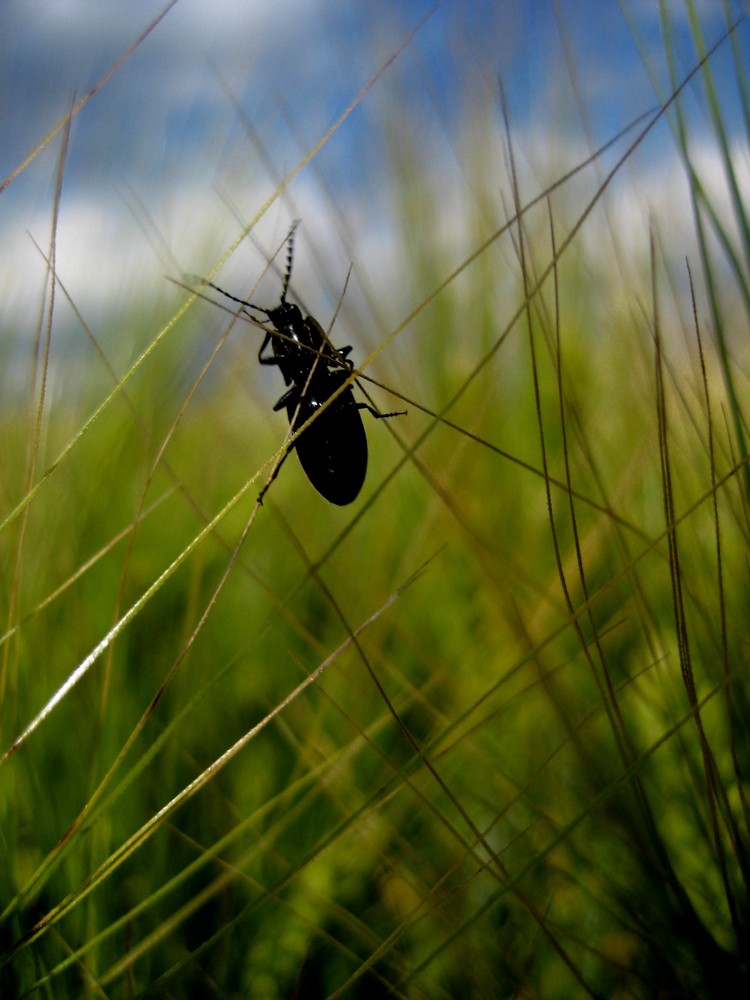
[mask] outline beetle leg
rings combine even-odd
[[[289,454],[290,449],[287,449],[284,453],[274,470],[270,478],[261,491],[258,497],[258,502],[261,506],[263,503],[263,499],[269,487],[273,483],[277,476],[281,467]]]
[[[274,412],[278,411],[287,406],[295,396],[299,396],[299,389],[297,386],[293,386],[288,390],[286,391],[273,407]]]
[[[354,405],[357,409],[366,409],[375,419],[384,419],[406,414],[407,411],[397,411],[385,413],[381,413],[367,403],[359,402],[355,402]]]
[[[350,345],[336,350],[336,354],[338,355],[338,359],[342,364],[345,367],[349,370],[353,370],[354,365],[349,356],[352,350],[352,346]]]
[[[263,357],[263,352],[270,343],[273,335],[267,331],[258,353],[258,360],[260,364],[269,365],[278,364],[280,359],[274,355]]]

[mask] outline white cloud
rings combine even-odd
[[[278,173],[287,172],[357,90],[366,71],[358,62],[371,56],[366,39],[359,39],[361,57],[349,47],[346,73],[334,54],[347,48],[347,38],[332,35],[330,18],[348,9],[342,0],[326,3],[181,0],[135,59],[86,109],[74,126],[64,186],[58,243],[59,271],[81,309],[92,316],[165,291],[164,273],[210,269],[241,228],[216,190],[228,190],[247,220],[275,189],[258,153],[244,135],[207,59],[212,59],[242,99]],[[417,195],[433,204],[431,237],[444,243],[447,260],[457,262],[475,238],[477,200],[502,217],[497,192],[505,185],[498,120],[490,114],[472,148],[451,134],[452,94],[431,96],[438,106],[383,101],[379,93],[349,121],[314,165],[296,179],[290,193],[295,203],[275,203],[259,229],[267,248],[279,243],[293,214],[304,217],[299,249],[321,248],[329,299],[336,296],[350,259],[392,288],[400,276],[394,260],[404,241],[396,229],[413,221],[395,218],[399,178],[391,149],[382,174],[376,161],[386,142],[379,112],[403,123],[403,132],[424,156],[424,180]],[[46,249],[50,225],[54,156],[41,157],[2,198],[0,274],[5,320],[35,315],[43,266],[25,231],[30,230]],[[683,172],[674,154],[654,164],[639,153],[605,199],[615,231],[629,256],[647,249],[649,212],[665,219],[679,253],[693,233]],[[38,1],[14,12],[25,21],[24,32],[38,32],[64,47],[65,38],[80,39],[84,29],[118,54],[163,4],[151,2],[105,5],[94,0]],[[524,197],[529,197],[589,155],[583,143],[572,138],[563,115],[555,121],[548,110],[540,128],[534,120],[517,133]],[[714,151],[697,146],[693,156],[717,201],[732,218]],[[247,241],[226,273],[230,288],[243,288],[262,258]],[[142,198],[157,233],[177,260],[153,246],[130,212]],[[565,191],[571,208],[591,196],[596,181],[591,170]],[[312,253],[299,252],[294,273],[302,289],[316,287]],[[22,140],[16,135],[17,160],[40,135],[33,112]],[[62,113],[68,95],[46,93],[36,68],[35,100],[52,102]],[[335,178],[332,207],[314,176],[319,164]],[[410,53],[399,69],[409,72],[411,84],[427,67]],[[291,136],[281,104],[289,104],[301,140]],[[472,154],[484,159],[493,180],[473,172]],[[734,153],[747,185],[747,152],[738,146]],[[582,238],[595,246],[597,218],[585,226]],[[353,231],[353,247],[335,214],[339,211]],[[26,93],[10,94],[11,104],[25,104]],[[318,75],[309,78],[305,60],[315,61]],[[609,153],[599,166],[605,171],[617,154]],[[276,102],[273,87],[288,87]],[[472,183],[488,184],[488,191],[472,190]],[[389,94],[390,76],[378,85]],[[91,68],[78,66],[83,80]]]

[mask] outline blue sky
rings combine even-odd
[[[73,294],[89,305],[119,286],[163,283],[164,268],[208,268],[236,236],[240,226],[274,190],[269,170],[281,174],[292,168],[433,4],[427,0],[213,0],[180,0],[130,60],[78,116],[72,134],[63,194],[58,265]],[[485,127],[487,165],[501,158],[497,79],[501,76],[509,96],[512,124],[522,151],[537,157],[539,184],[547,166],[552,176],[586,152],[567,73],[563,41],[568,47],[595,144],[603,142],[656,101],[632,31],[664,83],[666,79],[657,0],[445,0],[312,165],[294,181],[291,204],[273,208],[260,233],[270,245],[296,213],[323,239],[331,208],[321,196],[321,173],[343,211],[356,221],[359,242],[383,228],[388,214],[394,153],[415,149],[422,159],[426,191],[444,178],[447,190],[475,167],[459,140],[475,111],[480,140]],[[0,182],[14,169],[64,113],[74,95],[81,97],[166,4],[153,0],[4,0],[0,12]],[[43,268],[27,234],[47,243],[58,139],[0,197],[0,257],[8,309],[23,301],[26,288],[35,307]],[[727,117],[739,131],[728,45],[712,63]],[[695,60],[682,0],[670,0],[677,52],[683,73]],[[696,3],[708,42],[720,36],[725,20],[718,0]],[[665,125],[642,152],[644,170],[666,155],[670,137]],[[249,141],[226,89],[237,98],[261,145]],[[750,29],[743,23],[736,39],[750,66]],[[531,194],[538,175],[531,169],[528,182]],[[696,110],[696,134],[704,127]]]

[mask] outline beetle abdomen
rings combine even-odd
[[[302,468],[312,484],[324,498],[335,505],[343,506],[355,501],[365,480],[368,458],[366,435],[360,413],[350,392],[344,392],[342,397],[320,414],[296,441],[296,449]],[[298,425],[310,416],[310,412],[303,414],[305,407],[301,407],[297,421]],[[291,422],[295,407],[289,407],[289,417]],[[352,400],[348,406],[347,396]]]

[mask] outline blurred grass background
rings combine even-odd
[[[365,488],[352,508],[336,509],[317,496],[292,455],[258,509],[264,465],[283,442],[284,417],[271,411],[282,381],[256,364],[259,332],[166,282],[155,305],[127,288],[90,327],[59,280],[29,291],[39,328],[25,331],[24,382],[15,377],[18,346],[8,331],[0,435],[0,505],[2,754],[0,780],[2,996],[451,997],[703,997],[741,995],[748,985],[748,543],[747,413],[749,261],[746,175],[738,174],[707,57],[689,87],[703,107],[730,197],[728,216],[693,159],[679,97],[657,125],[672,129],[689,183],[684,211],[694,230],[687,262],[654,218],[641,258],[620,243],[617,204],[604,179],[650,119],[556,190],[571,164],[528,164],[503,126],[501,99],[471,104],[460,151],[476,168],[467,185],[474,201],[436,209],[429,150],[393,131],[392,92],[373,89],[366,127],[393,163],[389,189],[400,225],[389,294],[357,266],[332,332],[335,344],[355,342],[355,363],[397,333],[366,371],[381,387],[364,384],[381,410],[408,409],[397,421],[366,421],[371,459]],[[293,292],[323,324],[344,283],[303,218]],[[527,174],[550,174],[548,196],[513,221],[529,200]],[[273,304],[279,283],[270,272],[253,300]],[[693,16],[694,64],[710,45]],[[243,295],[266,266],[258,253],[244,277]],[[51,178],[65,187],[65,133]],[[735,50],[735,84],[748,112],[743,68]],[[662,105],[684,84],[675,67]],[[673,56],[665,4],[665,64]],[[345,214],[333,189],[331,217]]]

